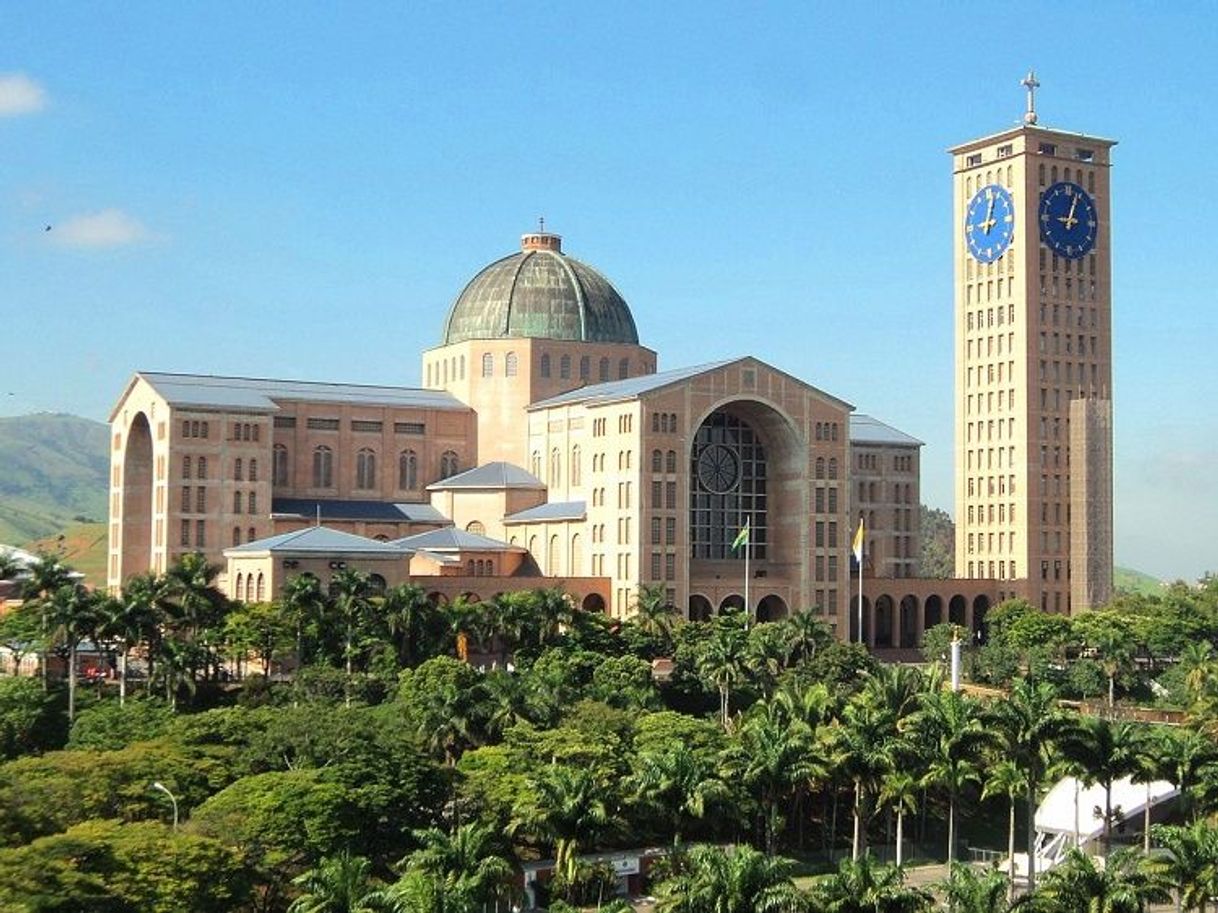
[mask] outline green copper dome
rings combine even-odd
[[[441,343],[445,345],[471,339],[490,339],[522,337],[594,342],[639,344],[636,327],[627,303],[605,277],[591,267],[562,253],[560,236],[547,233],[523,235],[521,251],[494,262],[478,273],[460,293],[448,314]]]

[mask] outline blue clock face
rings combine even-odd
[[[995,183],[978,190],[968,205],[965,218],[965,238],[969,252],[978,262],[987,263],[995,261],[1004,253],[1013,238],[1014,230],[1014,209],[1011,193]]]
[[[1040,240],[1056,253],[1069,259],[1080,259],[1093,249],[1097,236],[1098,220],[1094,203],[1081,186],[1070,182],[1059,182],[1049,187],[1042,195],[1039,208]]]

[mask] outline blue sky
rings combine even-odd
[[[1113,181],[1117,561],[1161,576],[1192,578],[1218,567],[1211,535],[1218,526],[1218,370],[1212,162],[1218,143],[1218,11],[1215,6],[1029,3],[989,7],[957,4],[209,4],[8,2],[0,16],[0,315],[0,415],[61,410],[103,420],[129,375],[138,368],[417,385],[421,350],[435,344],[448,303],[477,268],[511,251],[542,214],[568,251],[604,271],[631,303],[644,342],[659,352],[661,369],[750,352],[925,440],[923,500],[952,510],[951,209],[949,145],[1012,125],[1024,106],[1020,77],[1036,67],[1042,124],[1118,138]]]

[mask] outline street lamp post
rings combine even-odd
[[[173,814],[173,829],[176,833],[178,826],[179,816],[177,799],[174,795],[163,783],[157,781],[152,784],[152,788],[161,792],[168,796],[172,804]]]

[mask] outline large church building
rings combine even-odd
[[[891,578],[916,574],[919,441],[867,416],[855,415],[851,404],[750,356],[660,372],[656,353],[640,343],[631,309],[603,274],[563,252],[559,235],[541,232],[524,235],[520,250],[485,267],[461,290],[444,323],[441,344],[422,354],[423,389],[138,372],[111,413],[113,435],[109,583],[114,588],[134,573],[163,569],[183,553],[197,550],[224,567],[230,596],[273,599],[289,572],[310,566],[302,531],[320,527],[309,547],[321,550],[321,572],[361,554],[388,584],[431,575],[456,577],[449,586],[489,597],[491,589],[566,583],[615,616],[629,615],[641,585],[657,585],[693,619],[745,603],[761,619],[814,610],[845,635],[851,574],[850,545],[860,512],[867,520],[866,570]],[[436,545],[435,531],[448,529],[447,552]],[[732,546],[747,525],[748,544]]]

